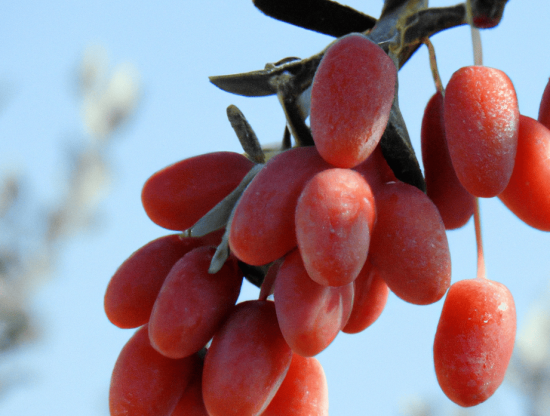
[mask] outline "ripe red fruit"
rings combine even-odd
[[[334,287],[320,285],[312,280],[307,273],[298,250],[295,250],[285,256],[285,260],[280,267],[274,285],[274,294],[276,313],[282,333],[286,341],[293,351],[303,356],[313,356],[324,350],[335,338],[347,322],[351,312],[353,301],[353,283],[343,286]]]
[[[362,34],[352,33],[337,40],[327,49],[315,74],[312,85],[310,121],[313,139],[322,157],[336,167],[351,168],[363,162],[372,152],[380,140],[388,122],[392,103],[394,98],[397,70],[393,62],[380,47]]]
[[[216,232],[200,238],[186,238],[180,239],[178,235],[165,236],[152,241],[136,251],[120,266],[111,279],[105,293],[104,306],[107,317],[115,325],[121,328],[135,328],[148,322],[155,301],[162,285],[168,273],[174,264],[188,252],[203,245],[219,244],[223,232]]]
[[[180,360],[172,360],[160,354],[150,345],[147,324],[137,331],[123,348],[116,362],[112,375],[109,394],[110,416],[125,416],[129,415],[152,416],[170,416],[183,392],[188,384],[196,366],[199,365],[200,359],[197,354]]]
[[[519,112],[516,94],[512,83],[505,73],[499,70],[482,66],[471,66],[461,68],[453,74],[446,88],[444,107],[445,129],[449,152],[458,178],[466,190],[476,197],[494,197],[504,190],[512,173],[516,152],[519,123]]]
[[[550,129],[550,79],[544,90],[539,109],[538,117],[538,121],[542,124],[547,128]]]
[[[167,229],[183,231],[189,228],[226,196],[235,189],[254,164],[241,154],[230,152],[215,152],[194,157],[178,162],[165,168],[151,176],[146,182],[142,191],[142,203],[149,218],[158,225]]]
[[[312,357],[307,358],[293,353],[291,364],[287,374],[277,393],[267,408],[261,415],[264,416],[328,416],[328,388],[324,371],[318,360]]]
[[[413,186],[400,182],[384,184],[375,196],[378,216],[371,241],[369,258],[389,287],[397,296],[408,302],[421,305],[433,303],[441,299],[450,285],[451,271],[451,263],[448,243],[443,222],[436,207],[425,194]]]
[[[199,365],[195,367],[191,378],[188,385],[176,406],[176,407],[170,416],[209,416],[205,407],[202,395],[202,382],[203,360],[201,360]]]
[[[435,369],[438,381],[445,394],[454,402],[465,407],[474,406],[488,399],[502,383],[513,349],[516,330],[516,319],[515,306],[511,293],[503,284],[483,278],[458,281],[451,286],[444,303],[434,342],[434,355]]]
[[[455,172],[449,152],[445,135],[444,110],[444,101],[442,93],[438,92],[431,97],[426,107],[422,121],[421,136],[422,155],[427,193],[438,209],[447,230],[456,229],[465,225],[474,212],[474,196],[464,189]]]
[[[358,165],[353,169],[362,175],[375,193],[378,188],[388,182],[397,181],[397,180],[393,172],[384,158],[380,146],[378,145],[370,156],[362,163]]]
[[[295,212],[297,201],[306,183],[317,173],[332,167],[322,159],[314,146],[294,148],[286,151],[272,158],[252,181],[243,194],[234,213],[229,240],[231,250],[240,260],[252,265],[264,265],[282,257],[297,246],[295,230]]]
[[[374,225],[376,213],[374,203],[374,197],[369,186],[360,174],[352,170],[335,168],[318,173],[308,182],[298,200],[295,215],[297,243],[306,269],[310,278],[321,285],[340,286],[353,282],[361,270],[367,258],[371,232]]]
[[[291,362],[292,352],[286,343],[279,328],[273,302],[269,301],[247,301],[237,305],[220,330],[214,337],[205,359],[203,375],[203,398],[209,416],[248,416],[259,415],[269,404],[283,381]]]
[[[215,275],[208,273],[209,266],[216,249],[212,247],[200,247],[188,253],[175,264],[167,276],[154,305],[149,324],[149,334],[152,345],[158,351],[169,358],[182,358],[198,352],[211,338],[233,308],[238,298],[243,278],[234,258],[230,258]]]
[[[516,160],[512,176],[506,188],[499,196],[502,202],[516,215],[523,221],[534,228],[545,231],[550,231],[550,165],[548,161],[550,157],[550,130],[534,119],[524,116],[520,116],[520,127]]]
[[[368,260],[357,278],[354,282],[354,297],[352,310],[349,318],[345,326],[341,331],[349,334],[358,333],[364,330],[375,322],[381,314],[386,304],[389,293],[389,288],[378,272]]]

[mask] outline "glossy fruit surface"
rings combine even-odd
[[[521,115],[517,154],[513,174],[506,188],[499,196],[501,200],[513,213],[530,226],[545,231],[550,231],[550,166],[548,162],[550,158],[550,130],[535,120]]]
[[[148,179],[143,188],[141,197],[143,206],[150,219],[158,225],[168,229],[182,231],[189,228],[226,196],[235,189],[254,164],[241,154],[230,152],[214,152],[186,159],[169,166],[157,172]]]
[[[296,235],[299,249],[306,269],[311,279],[322,285],[339,286],[353,282],[363,267],[367,257],[370,238],[376,216],[374,197],[368,184],[359,173],[348,169],[329,169],[315,175],[307,184],[299,198],[296,209]]]
[[[443,297],[450,284],[451,274],[451,261],[448,243],[443,222],[435,205],[425,194],[413,186],[400,182],[385,184],[375,195],[378,216],[370,247],[369,258],[391,290],[399,297],[408,302],[422,305],[436,302]]]
[[[435,369],[439,384],[446,395],[454,402],[465,407],[474,406],[488,399],[502,383],[513,349],[516,330],[516,318],[515,305],[511,294],[503,284],[483,278],[460,281],[452,285],[444,303],[434,342],[434,355]]]
[[[318,360],[313,357],[306,358],[297,354],[293,354],[291,364],[287,374],[277,393],[267,408],[262,414],[262,416],[328,416],[328,387],[324,371]]]
[[[315,74],[311,95],[311,111],[310,118],[312,134],[315,144],[323,158],[336,167],[351,168],[363,162],[372,152],[380,140],[387,124],[394,96],[397,70],[393,62],[380,47],[362,34],[353,33],[339,39],[328,48]]]
[[[188,252],[203,245],[219,244],[222,233],[216,232],[200,238],[186,238],[182,239],[177,235],[164,236],[150,242],[136,251],[120,266],[111,279],[106,291],[104,301],[104,309],[109,320],[115,325],[121,328],[135,328],[148,322],[155,301],[165,279],[173,265]]]
[[[272,158],[255,177],[243,194],[236,209],[231,227],[229,242],[232,252],[241,260],[252,265],[264,265],[282,257],[297,245],[295,230],[295,213],[297,201],[307,182],[317,173],[333,167],[321,158],[315,147],[298,147],[286,151]]]
[[[274,297],[277,316],[282,333],[286,341],[293,351],[303,356],[313,356],[324,350],[335,338],[346,323],[351,312],[353,302],[354,290],[353,283],[343,286],[334,287],[320,285],[312,280],[307,273],[297,249],[286,255],[284,261],[280,267],[274,285]]]
[[[515,160],[519,125],[519,110],[514,86],[505,73],[499,70],[482,66],[471,66],[461,68],[454,73],[446,87],[444,105],[445,130],[449,152],[457,176],[466,190],[476,197],[494,197],[504,190],[511,176]]]
[[[444,102],[442,94],[438,92],[432,96],[426,107],[422,121],[421,136],[422,156],[426,185],[427,194],[437,207],[444,223],[446,229],[455,229],[464,226],[474,212],[474,197],[462,185],[456,175],[449,152],[445,135],[444,110]]]
[[[130,415],[151,416],[170,416],[189,381],[200,358],[195,355],[179,360],[172,360],[160,354],[150,345],[147,324],[137,331],[123,348],[116,362],[111,379],[109,395],[110,416],[126,416]]]
[[[247,301],[237,305],[218,333],[214,337],[205,359],[203,377],[203,397],[206,408],[210,416],[251,416],[260,414],[268,405],[282,383],[291,363],[292,352],[286,343],[279,328],[273,302],[269,301]]]
[[[209,266],[216,249],[212,247],[200,247],[188,253],[175,264],[168,274],[154,305],[149,324],[149,334],[152,345],[162,354],[171,358],[182,358],[195,353],[202,349],[213,336],[234,306],[238,298],[243,278],[234,258],[230,258],[217,273],[213,274],[208,273]]]

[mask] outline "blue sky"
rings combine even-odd
[[[4,369],[23,369],[28,381],[0,396],[0,416],[74,415],[87,416],[107,415],[107,387],[116,356],[133,331],[118,330],[105,319],[102,306],[104,290],[113,272],[134,250],[166,232],[149,221],[140,204],[141,186],[152,173],[177,160],[216,150],[241,151],[224,111],[230,103],[239,106],[264,144],[281,140],[285,119],[276,97],[248,98],[227,94],[208,83],[208,76],[250,71],[288,56],[308,57],[324,48],[332,38],[278,22],[261,14],[249,0],[197,2],[137,2],[125,1],[64,2],[46,1],[1,2],[0,10],[0,82],[10,94],[0,113],[0,176],[12,171],[24,172],[32,191],[47,204],[54,204],[60,192],[57,185],[66,152],[84,132],[74,86],[74,75],[85,47],[98,43],[106,48],[114,64],[129,60],[141,72],[143,98],[132,122],[118,133],[108,155],[111,171],[110,195],[101,203],[98,229],[67,241],[52,279],[38,288],[32,307],[44,330],[40,341],[9,357]],[[432,342],[443,301],[423,307],[406,304],[391,294],[385,311],[373,326],[357,336],[341,334],[319,358],[327,374],[331,415],[397,415],[400,401],[411,395],[425,396],[444,409],[454,409],[438,387],[432,364]],[[508,3],[501,26],[482,32],[485,64],[505,71],[515,84],[522,114],[536,118],[540,98],[550,75],[550,62],[546,31],[549,6],[545,0]],[[515,298],[520,330],[530,305],[547,286],[550,275],[549,235],[522,224],[496,199],[481,202],[488,277],[506,284]],[[418,153],[420,124],[425,105],[434,91],[426,50],[422,48],[400,72],[400,105]],[[469,31],[465,26],[433,37],[444,84],[458,67],[473,63]],[[475,277],[476,264],[474,230],[471,222],[461,230],[448,233],[453,265],[453,281]],[[521,403],[504,386],[478,411],[485,415],[513,415]],[[345,2],[373,16],[379,16],[382,0]],[[257,289],[244,287],[243,298],[257,297]],[[455,2],[433,0],[432,6],[451,5]]]

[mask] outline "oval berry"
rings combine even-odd
[[[477,278],[457,282],[451,286],[444,303],[434,342],[434,355],[435,369],[438,381],[445,394],[454,402],[465,407],[474,406],[488,399],[496,390],[502,382],[513,350],[516,330],[516,319],[515,306],[511,293],[504,285],[484,278]]]
[[[258,416],[269,404],[283,381],[291,362],[292,352],[286,343],[279,328],[273,302],[269,301],[247,301],[237,305],[220,330],[214,337],[205,359],[203,377],[203,398],[209,416]]]
[[[352,33],[337,40],[327,49],[314,76],[311,95],[310,121],[313,139],[322,157],[336,167],[351,168],[363,162],[372,152],[380,140],[388,122],[395,91],[397,72],[395,64],[379,46],[362,34]]]
[[[364,330],[375,322],[381,314],[386,304],[389,293],[389,288],[376,269],[372,265],[368,259],[354,283],[354,297],[352,310],[349,318],[345,326],[341,331],[349,334],[358,333]]]
[[[243,194],[234,213],[229,240],[230,247],[235,256],[247,264],[256,265],[264,265],[280,258],[297,246],[295,230],[295,212],[297,201],[306,183],[317,173],[332,167],[321,158],[315,147],[298,147],[286,151],[272,158],[252,181]]]
[[[334,287],[320,285],[312,280],[307,273],[298,250],[295,250],[285,256],[285,260],[280,267],[274,285],[274,297],[277,316],[282,333],[286,341],[293,351],[303,356],[313,356],[321,352],[332,342],[349,319],[353,302],[353,283],[343,286]]]
[[[521,115],[517,154],[512,176],[505,190],[499,195],[499,199],[517,216],[528,225],[543,231],[550,231],[550,165],[548,161],[550,157],[550,130],[532,118]]]
[[[116,362],[111,379],[109,398],[110,416],[117,416],[137,415],[144,416],[170,416],[183,392],[192,376],[194,369],[201,361],[197,354],[178,360],[172,360],[160,354],[150,345],[147,324],[137,331],[123,348]]]
[[[449,152],[445,135],[444,110],[444,100],[442,95],[438,92],[431,98],[426,107],[422,121],[421,134],[421,145],[427,194],[437,207],[447,230],[456,229],[465,225],[474,212],[474,197],[462,185],[456,175]]]
[[[375,195],[378,216],[371,241],[369,252],[370,260],[390,289],[399,297],[408,302],[421,305],[434,303],[443,297],[450,284],[451,274],[451,261],[448,243],[443,222],[433,202],[422,192],[413,186],[400,182],[385,184]]]
[[[230,152],[215,152],[186,159],[169,166],[151,176],[146,182],[143,188],[141,197],[143,206],[149,218],[159,226],[173,230],[185,230],[189,228],[232,191],[236,188],[254,164],[241,154]]]
[[[238,298],[243,278],[234,258],[230,258],[217,273],[213,274],[208,273],[209,266],[216,249],[212,247],[200,247],[189,252],[172,267],[161,289],[153,308],[149,324],[149,334],[152,345],[158,351],[169,358],[180,358],[188,356],[198,351],[205,346],[233,308]]]
[[[262,414],[262,416],[328,416],[328,387],[324,371],[318,360],[313,357],[303,357],[297,354],[293,354],[291,364],[284,380],[270,404]]]
[[[171,235],[159,238],[147,244],[135,252],[120,266],[111,279],[106,291],[104,301],[104,309],[109,320],[115,325],[121,328],[135,328],[148,322],[156,299],[164,281],[170,270],[176,262],[191,250],[204,245],[219,245],[223,231],[209,234],[200,238],[181,238],[177,235]]]
[[[516,94],[512,83],[505,73],[496,69],[480,66],[470,66],[461,68],[453,74],[446,88],[444,104],[445,131],[450,155],[457,176],[466,190],[476,197],[494,197],[504,190],[512,173],[516,153],[519,123],[519,112]]]
[[[306,185],[298,201],[295,214],[297,243],[306,269],[311,279],[322,285],[339,286],[353,282],[361,270],[367,258],[370,236],[375,220],[374,198],[370,187],[360,174],[352,170],[335,168],[318,173]]]

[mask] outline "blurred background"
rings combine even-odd
[[[224,112],[233,103],[243,111],[263,144],[281,141],[285,119],[276,97],[248,98],[227,94],[209,83],[208,76],[252,71],[288,56],[308,57],[322,50],[333,39],[267,18],[247,0],[197,2],[131,2],[126,0],[83,2],[23,1],[0,3],[0,416],[108,416],[108,381],[118,353],[133,331],[119,329],[110,324],[103,313],[103,294],[113,272],[133,251],[167,232],[149,221],[140,204],[141,186],[152,173],[176,161],[202,153],[221,150],[242,151]],[[318,357],[327,374],[331,415],[550,415],[550,254],[550,236],[520,223],[497,199],[481,201],[482,219],[488,277],[506,285],[515,297],[518,319],[518,340],[505,383],[489,401],[467,412],[450,402],[439,389],[433,368],[432,344],[443,301],[429,306],[411,306],[391,295],[385,310],[374,325],[359,335],[342,334]],[[536,118],[541,96],[550,75],[547,24],[550,7],[545,0],[508,2],[501,25],[481,33],[485,65],[502,69],[514,81],[522,114]],[[400,106],[418,154],[421,115],[434,90],[426,48],[422,47],[400,72]],[[463,26],[432,37],[444,84],[457,68],[474,63],[469,28]],[[464,228],[448,233],[453,263],[453,281],[476,277],[476,252],[472,220]],[[342,2],[377,18],[384,3],[380,0]],[[242,300],[258,297],[258,290],[247,283],[242,289]],[[430,1],[431,6],[453,5],[453,1]]]

